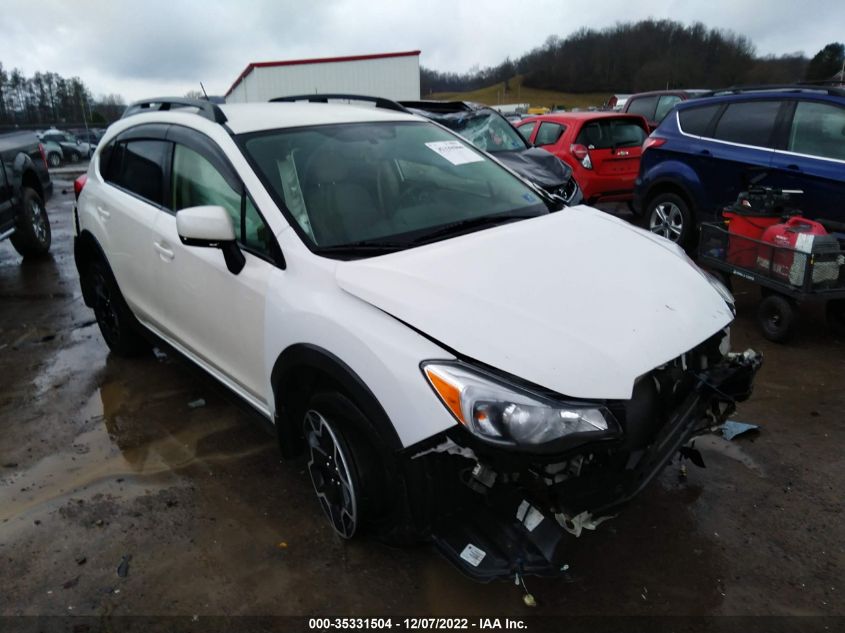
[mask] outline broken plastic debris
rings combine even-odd
[[[124,555],[121,560],[118,566],[117,571],[117,575],[122,578],[128,577],[129,571],[129,563],[131,559],[131,555]]]
[[[192,401],[188,403],[188,407],[193,409],[203,407],[207,404],[204,398],[199,398],[197,399]]]
[[[611,515],[595,518],[594,519],[589,511],[585,511],[571,518],[562,512],[554,515],[559,524],[568,532],[579,538],[583,529],[594,530],[602,523],[610,519],[615,518],[616,515]]]
[[[153,347],[152,351],[157,360],[162,361],[166,360],[168,357],[166,353],[161,350],[157,347]]]
[[[753,431],[759,431],[759,425],[744,423],[732,420],[728,420],[722,425],[721,429],[724,439],[731,440],[740,435]]]

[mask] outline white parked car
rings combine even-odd
[[[730,292],[694,265],[676,245],[586,206],[565,207],[447,129],[425,119],[386,109],[303,103],[217,105],[202,101],[160,99],[136,104],[108,130],[77,188],[75,255],[86,304],[93,308],[103,336],[113,353],[129,356],[145,349],[149,338],[164,341],[210,373],[275,425],[284,456],[304,453],[318,500],[336,533],[348,539],[367,527],[387,539],[431,538],[463,570],[481,579],[559,570],[564,542],[607,517],[640,490],[694,435],[724,419],[749,393],[760,355],[728,353],[733,307]]]

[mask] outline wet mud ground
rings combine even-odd
[[[478,584],[463,577],[430,548],[392,549],[367,539],[347,544],[332,535],[313,497],[302,462],[281,462],[274,442],[249,411],[210,378],[177,357],[126,360],[110,356],[81,298],[72,255],[70,183],[59,182],[49,208],[54,240],[50,259],[23,263],[8,242],[0,243],[0,609],[2,615],[474,615],[844,615],[845,524],[843,520],[845,368],[845,343],[829,335],[819,309],[804,310],[796,337],[787,347],[763,341],[751,319],[759,296],[752,286],[736,288],[740,315],[732,331],[735,349],[760,348],[767,357],[751,401],[741,405],[734,419],[762,425],[760,434],[727,442],[714,437],[698,441],[707,469],[692,467],[684,480],[673,464],[617,518],[571,542],[570,579],[527,579],[540,607],[530,610],[512,583]],[[188,405],[201,397],[206,405],[192,408]]]

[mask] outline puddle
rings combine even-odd
[[[237,417],[230,414],[213,416],[184,414],[184,420],[171,433],[155,419],[161,407],[169,408],[168,400],[184,399],[184,391],[172,390],[149,394],[131,391],[123,382],[110,382],[98,389],[73,415],[85,421],[87,430],[78,435],[65,450],[45,457],[29,468],[5,473],[0,482],[0,522],[24,518],[33,512],[56,508],[71,496],[85,498],[97,493],[108,492],[116,497],[129,498],[138,494],[145,494],[158,487],[173,485],[178,479],[178,471],[194,466],[238,460],[268,450],[268,445],[249,446],[240,452],[207,440],[212,437],[239,428]]]
[[[106,364],[101,341],[92,345],[92,335],[94,331],[90,326],[71,330],[67,342],[38,373],[33,381],[33,396],[37,398],[42,397],[52,389],[60,387],[79,374],[80,368],[85,368],[88,375],[98,375]]]

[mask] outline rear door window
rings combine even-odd
[[[681,129],[684,133],[696,136],[707,136],[709,131],[710,125],[721,106],[718,104],[703,107],[683,109],[678,113]]]
[[[637,114],[643,116],[649,121],[653,121],[658,101],[658,96],[650,96],[638,98],[631,101],[626,111],[631,114]]]
[[[802,101],[797,104],[789,136],[788,150],[797,153],[826,158],[845,160],[845,109],[829,104],[807,101]]]
[[[761,147],[773,147],[773,131],[778,112],[781,105],[781,101],[749,101],[729,104],[716,125],[715,132],[715,139],[746,145]]]
[[[118,144],[113,152],[107,169],[106,180],[157,205],[163,205],[163,180],[165,155],[169,152],[170,143],[158,140],[132,140]]]
[[[565,130],[565,126],[561,124],[549,122],[542,122],[537,133],[534,144],[538,146],[551,145],[556,144],[562,134]]]

